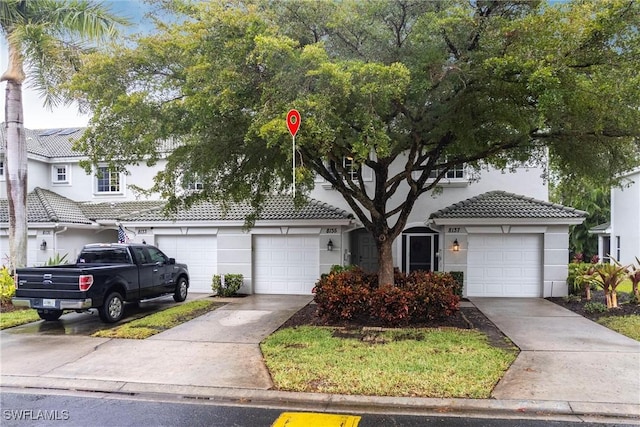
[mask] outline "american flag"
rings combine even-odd
[[[120,223],[118,230],[118,243],[126,243],[128,242],[128,238],[126,233],[122,225]]]

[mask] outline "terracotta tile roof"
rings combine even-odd
[[[73,145],[83,134],[86,128],[79,127],[73,128],[41,129],[24,129],[27,143],[27,149],[28,153],[49,158],[72,157],[86,157],[83,153],[73,150]],[[168,152],[176,148],[178,144],[173,139],[160,142],[160,152]],[[4,152],[6,148],[6,139],[4,125],[0,129],[1,142],[0,147],[0,153]]]
[[[51,222],[56,223],[83,224],[89,224],[93,223],[83,214],[77,203],[58,194],[41,188],[37,188],[27,196],[27,220],[31,223],[36,223],[40,222],[45,223]],[[0,223],[8,223],[8,204],[7,199],[0,199]]]
[[[532,219],[583,218],[587,216],[586,212],[533,198],[502,191],[490,191],[449,206],[433,213],[429,218],[474,218],[515,218]]]
[[[57,157],[81,157],[85,155],[72,149],[74,142],[82,135],[84,128],[63,128],[61,129],[36,129],[38,130],[25,129],[25,134],[28,153],[50,158]],[[0,145],[0,152],[4,152],[6,147],[6,139],[4,126],[0,131],[2,142]]]
[[[92,224],[99,220],[128,221],[200,221],[233,220],[244,221],[247,215],[252,212],[247,204],[233,204],[226,213],[218,206],[211,203],[201,203],[189,209],[178,212],[176,216],[167,216],[163,211],[164,201],[136,201],[91,203],[93,202],[76,202],[48,190],[37,188],[28,195],[28,222],[53,222],[77,224]],[[347,219],[353,217],[347,212],[310,198],[307,204],[298,209],[294,207],[292,198],[285,196],[274,196],[268,200],[263,211],[257,220],[298,220]],[[0,199],[0,223],[8,223],[8,203],[6,199]]]
[[[253,211],[248,204],[233,204],[225,211],[221,206],[206,202],[197,204],[188,209],[179,211],[174,215],[163,213],[164,202],[158,201],[141,202],[101,203],[97,204],[91,203],[82,204],[81,208],[88,217],[96,220],[103,219],[114,219],[132,221],[165,221],[169,220],[190,221],[235,220],[243,221]],[[307,204],[299,209],[295,208],[291,197],[285,196],[274,196],[268,199],[258,220],[299,220],[322,219],[345,219],[351,217],[347,212],[313,199],[309,200]]]

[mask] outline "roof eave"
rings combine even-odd
[[[463,226],[470,225],[553,225],[575,225],[582,224],[586,218],[431,218],[426,222],[438,225],[459,225]]]

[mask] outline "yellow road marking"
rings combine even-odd
[[[361,418],[360,416],[344,415],[338,414],[306,413],[286,412],[281,414],[277,420],[272,425],[272,427],[357,427]]]

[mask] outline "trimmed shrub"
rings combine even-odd
[[[11,303],[11,299],[15,294],[15,290],[14,281],[11,275],[8,270],[8,268],[3,266],[0,270],[0,302],[3,304],[7,304]]]
[[[224,275],[214,275],[212,283],[212,289],[215,294],[222,297],[228,297],[233,295],[239,290],[243,283],[243,274],[226,274]]]
[[[411,291],[392,285],[384,285],[371,292],[369,303],[369,310],[371,317],[376,318],[389,325],[403,325],[409,323],[414,301],[414,296]]]
[[[377,275],[364,273],[360,268],[352,270],[323,275],[314,288],[315,301],[318,305],[318,315],[327,320],[347,320],[360,318],[378,319],[382,324],[399,325],[426,321],[453,315],[458,310],[459,296],[455,295],[457,283],[451,274],[419,271],[406,275],[398,271],[395,272],[396,284],[377,287]]]
[[[456,284],[454,288],[454,294],[461,298],[463,297],[464,272],[460,271],[453,271],[449,272],[456,282]]]
[[[344,271],[337,273],[331,273],[324,275],[316,284],[313,290],[315,294],[314,300],[318,305],[318,315],[326,319],[333,320],[346,320],[354,318],[354,316],[363,316],[367,311],[367,304],[371,288],[370,283],[366,282],[369,278],[361,269],[356,268],[349,271]]]
[[[447,317],[453,315],[458,310],[459,296],[455,295],[455,290],[457,283],[450,273],[430,272],[419,271],[410,273],[407,279],[408,284],[407,287],[414,293],[414,311],[412,314],[413,321],[424,321]]]

